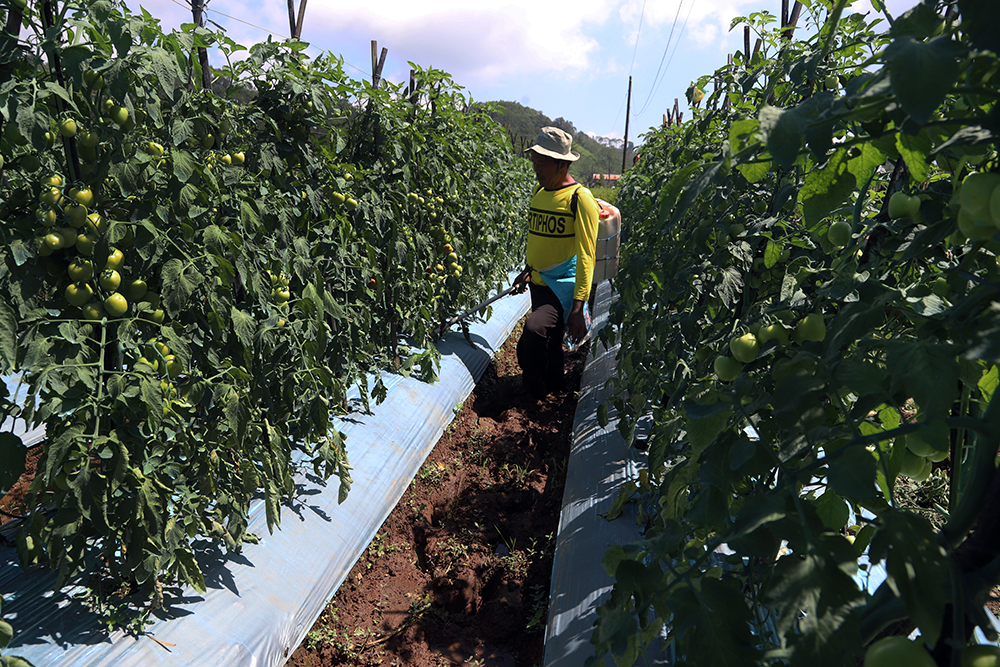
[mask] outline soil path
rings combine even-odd
[[[514,348],[519,328],[498,354],[393,511],[301,645],[288,660],[287,667],[310,667],[395,665],[413,667],[456,665],[507,667],[541,665],[552,560],[577,397],[586,349],[567,356],[567,389],[535,403],[523,394]]]

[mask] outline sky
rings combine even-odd
[[[446,71],[474,101],[513,100],[555,119],[561,117],[571,121],[578,131],[619,138],[625,135],[629,77],[633,80],[628,132],[630,141],[661,122],[676,98],[688,118],[684,93],[693,80],[726,64],[727,55],[742,49],[743,28],[730,29],[732,18],[758,12],[781,13],[781,0],[579,0],[572,4],[531,0],[497,0],[473,3],[465,0],[307,0],[301,38],[311,46],[305,53],[314,57],[326,52],[342,56],[349,76],[371,78],[371,40],[388,50],[382,77],[397,83],[408,80],[409,62]],[[206,18],[224,29],[230,38],[247,47],[272,35],[279,39],[290,35],[287,0],[206,0]],[[193,20],[187,0],[125,0],[133,12],[143,7],[168,30]],[[887,10],[895,18],[919,0],[887,0]],[[873,13],[868,0],[855,0],[850,12]]]

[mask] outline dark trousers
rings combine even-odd
[[[537,398],[562,389],[564,358],[563,352],[564,320],[564,310],[554,292],[547,286],[542,286],[530,283],[532,310],[525,323],[522,334],[517,345],[517,355],[526,389]]]

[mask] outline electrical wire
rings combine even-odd
[[[637,30],[636,39],[629,71],[629,76],[631,77],[634,69],[634,65],[641,33],[642,23],[643,23],[646,0],[643,0],[643,4],[640,13],[640,17]],[[612,124],[612,130],[608,134],[613,134],[623,109],[624,109],[628,100],[627,92],[626,95],[623,99]]]
[[[672,43],[673,37],[684,1],[685,0],[679,0],[678,9],[671,27],[666,46],[657,71],[654,77],[654,81],[646,100],[640,110],[636,115],[641,115],[646,109],[658,85],[657,79],[659,78],[670,49]]]
[[[631,63],[630,65],[629,74],[631,76],[633,72],[638,45],[640,38],[646,0],[643,0],[643,4],[641,9],[639,22],[637,30],[636,40]]]
[[[288,36],[254,24],[233,16],[224,13],[214,9],[209,10],[206,6],[203,11],[210,11],[221,16],[238,22],[283,39],[291,39]],[[370,74],[366,71],[344,60],[344,64],[356,70],[366,77]],[[173,3],[190,10],[191,6],[189,2],[182,2],[179,0],[171,0]],[[213,21],[214,25],[219,25]]]

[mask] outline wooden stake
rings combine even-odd
[[[296,22],[294,6],[294,0],[287,0],[287,5],[289,22],[290,30],[290,35],[294,37],[296,32]]]
[[[380,82],[382,71],[387,53],[387,49],[383,48],[379,58],[376,57],[378,52],[377,40],[371,40],[371,47],[372,69],[372,86],[377,88]]]
[[[206,47],[198,47],[198,59],[202,74],[202,84],[204,89],[209,89],[210,85],[210,75],[207,51]],[[194,23],[200,27],[204,27],[203,9],[204,5],[204,0],[192,0],[191,4]]]
[[[292,31],[292,36],[296,39],[300,39],[304,20],[304,14],[307,0],[300,0],[298,15],[295,25]],[[290,4],[294,0],[289,0]]]
[[[749,71],[750,56],[751,58],[750,48],[751,30],[749,24],[744,27],[744,54],[745,68]]]

